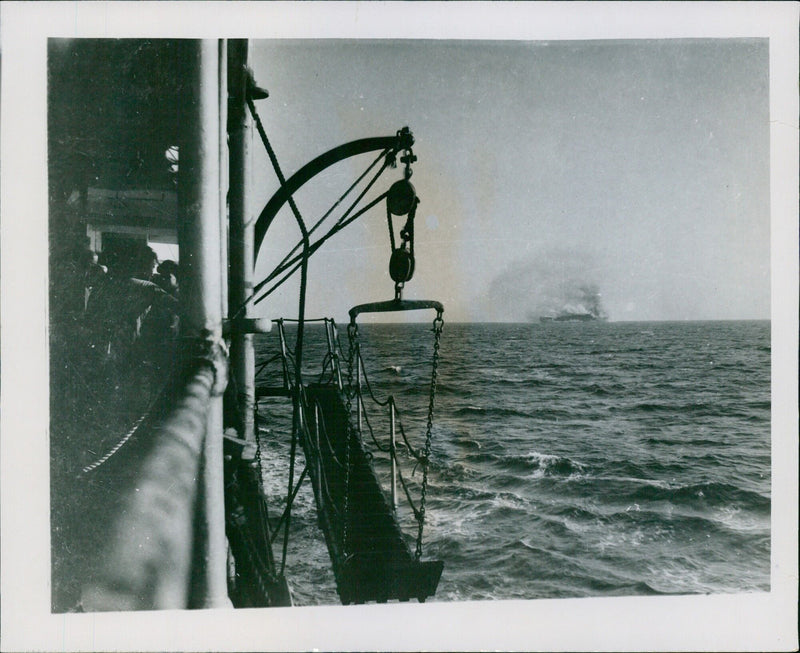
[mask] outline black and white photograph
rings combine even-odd
[[[11,3],[3,11],[2,293],[3,627],[11,650],[328,650],[790,650],[797,645],[797,4],[640,3],[245,3],[51,4]],[[14,30],[37,17],[30,39]]]

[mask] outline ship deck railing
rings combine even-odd
[[[291,351],[286,344],[283,320],[276,320],[281,345],[284,386],[257,386],[257,396],[265,397],[298,395],[301,403],[300,438],[315,499],[318,521],[325,537],[340,599],[344,604],[416,599],[422,602],[434,594],[443,568],[441,560],[421,561],[411,551],[406,537],[400,527],[394,507],[385,494],[357,428],[352,423],[341,366],[346,359],[341,349],[333,320],[324,319],[328,348],[317,383],[305,383],[299,378],[299,391],[292,369]]]

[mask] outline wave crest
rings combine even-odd
[[[555,455],[533,451],[523,456],[512,457],[512,460],[519,464],[523,465],[528,469],[534,471],[534,477],[569,477],[578,475],[586,472],[586,467],[581,463],[564,456]]]
[[[752,510],[768,512],[771,506],[771,499],[756,492],[743,489],[730,484],[713,482],[695,484],[664,488],[653,485],[647,485],[639,488],[631,494],[632,498],[644,501],[668,501],[677,505],[697,505],[698,503],[716,507],[739,506]]]

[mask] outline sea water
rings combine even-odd
[[[770,581],[770,325],[768,321],[708,322],[445,324],[438,370],[422,558],[444,560],[444,571],[434,601],[769,591]],[[434,338],[429,324],[397,325],[362,325],[358,333],[368,380],[377,399],[395,396],[404,432],[414,449],[425,445]],[[294,502],[285,569],[297,606],[339,603],[323,536],[317,525],[313,495],[307,482]],[[260,401],[259,427],[265,483],[273,516],[284,509],[288,478],[291,412],[285,400]],[[363,440],[375,453],[374,466],[389,493],[389,473],[385,455],[373,447],[372,436],[384,447],[388,442],[388,414],[370,401],[365,402],[373,435],[365,429]],[[313,324],[306,329],[304,364],[307,380],[315,380],[326,350],[323,327]],[[422,473],[409,458],[400,469],[416,502],[419,497]],[[400,492],[398,514],[413,552],[417,530]],[[278,350],[277,330],[257,342],[260,361]],[[347,352],[346,328],[341,328],[342,345]],[[280,561],[282,548],[277,540],[274,553]],[[300,453],[295,479],[304,464]]]

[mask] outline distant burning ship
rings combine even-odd
[[[540,317],[540,322],[565,321],[596,321],[605,319],[603,317],[589,313],[580,313],[564,312],[554,316],[544,316]]]
[[[576,304],[566,305],[554,315],[548,316],[543,316],[539,318],[540,322],[566,322],[576,321],[580,322],[599,321],[605,321],[607,317],[600,304],[600,294],[595,287],[581,286],[579,290],[581,297],[581,301]]]

